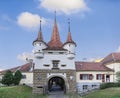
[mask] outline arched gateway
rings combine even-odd
[[[48,91],[50,92],[63,91],[65,93],[66,92],[66,88],[65,81],[62,77],[56,76],[52,77],[48,80]]]
[[[72,40],[72,36],[70,30],[70,22],[68,22],[68,36],[66,42],[62,43],[62,42],[60,39],[59,32],[56,19],[56,14],[55,17],[54,21],[52,34],[51,39],[47,44],[43,39],[41,25],[41,20],[40,23],[40,29],[37,37],[33,42],[34,50],[33,48],[35,67],[34,65],[33,78],[33,93],[37,93],[41,94],[45,93],[56,90],[55,91],[59,90],[66,91],[66,93],[76,92],[76,79],[75,60],[75,53],[76,43]]]

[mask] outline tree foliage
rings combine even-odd
[[[18,69],[14,74],[13,76],[13,74],[9,69],[4,75],[2,79],[1,83],[8,86],[12,84],[17,85],[19,84],[22,77],[22,75],[20,71]]]
[[[117,79],[118,80],[116,81],[120,83],[120,72],[119,70],[116,74]]]
[[[8,70],[3,77],[1,82],[3,82],[1,83],[8,86],[11,85],[13,82],[13,75],[11,71],[9,70]]]
[[[14,75],[13,81],[14,85],[19,85],[20,81],[22,77],[22,75],[20,71],[18,70],[17,70]]]

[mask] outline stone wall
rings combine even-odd
[[[54,76],[52,77],[60,77],[64,79],[66,87],[66,93],[74,93],[76,90],[76,71],[74,70],[64,69],[66,70],[47,70],[35,69],[33,73],[33,93],[35,93],[42,94],[46,92],[48,86],[48,82],[50,78],[47,77],[47,74],[53,74],[54,72]],[[58,76],[58,73],[62,74],[61,73],[67,74],[66,75],[66,77],[64,77],[61,75]]]

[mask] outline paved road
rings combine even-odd
[[[58,92],[53,92],[49,93],[49,94],[48,98],[69,98],[61,91],[56,91]]]

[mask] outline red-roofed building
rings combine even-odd
[[[12,68],[6,70],[0,71],[0,79],[2,79],[2,76],[9,70],[14,73],[18,70],[20,70],[23,76],[20,82],[20,84],[25,84],[31,86],[33,85],[33,75],[34,63],[30,62],[31,63],[27,63],[23,65]]]

